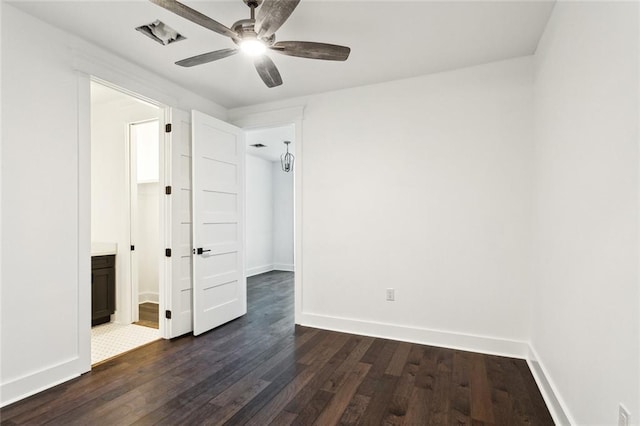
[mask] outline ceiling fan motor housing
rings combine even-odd
[[[246,19],[235,22],[232,27],[231,26],[232,30],[238,34],[239,39],[232,39],[237,45],[244,40],[251,39],[258,40],[258,36],[255,30],[255,19]],[[259,40],[263,42],[266,46],[270,46],[274,44],[275,40],[275,34],[273,34],[267,38],[260,38]]]
[[[244,2],[247,6],[256,8],[260,6],[262,4],[263,0],[243,0]]]

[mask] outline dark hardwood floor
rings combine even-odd
[[[139,321],[134,323],[134,324],[148,327],[158,329],[159,327],[159,305],[156,303],[145,302],[147,303],[139,303]]]
[[[99,365],[89,373],[0,410],[1,424],[110,425],[140,424],[187,425],[195,424],[264,425],[402,424],[409,425],[553,425],[552,420],[525,361],[302,327],[293,325],[293,273],[273,272],[248,279],[249,314],[197,338],[187,336],[169,341],[158,341]]]

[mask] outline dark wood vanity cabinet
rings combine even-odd
[[[92,326],[109,322],[111,314],[115,312],[115,255],[106,255],[104,256],[96,256],[92,257],[92,278],[91,282],[92,286]]]

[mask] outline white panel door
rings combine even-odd
[[[192,123],[193,241],[194,245],[193,266],[194,288],[193,294],[194,312],[194,335],[198,335],[241,316],[246,313],[246,279],[244,273],[244,175],[245,149],[242,131],[238,128],[197,111],[192,111]]]
[[[173,338],[193,331],[192,286],[192,230],[191,191],[192,187],[191,178],[191,116],[188,112],[172,109],[165,121],[172,124],[172,132],[165,133],[167,140],[165,147],[165,157],[168,161],[165,178],[166,186],[172,186],[172,194],[166,197],[165,211],[168,219],[166,223],[170,226],[169,239],[165,246],[172,249],[172,257],[165,257],[168,269],[165,275],[170,278],[166,294],[166,309],[171,311],[171,319],[164,319],[168,338]],[[165,317],[164,313],[160,313],[161,319]]]

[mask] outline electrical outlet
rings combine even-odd
[[[395,301],[395,289],[391,288],[387,288],[386,291],[386,300],[389,301]]]
[[[629,426],[629,419],[630,415],[629,413],[622,404],[619,405],[618,426]]]

